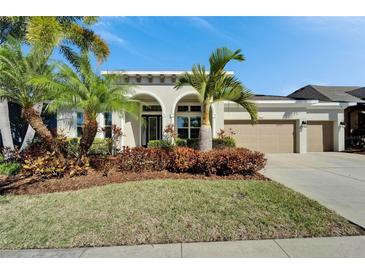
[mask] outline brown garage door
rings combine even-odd
[[[308,121],[307,134],[307,151],[310,152],[314,152],[333,151],[333,122],[331,121]]]
[[[233,136],[238,147],[244,147],[259,151],[273,153],[278,153],[295,152],[295,121],[272,120],[264,121],[259,121],[256,125],[251,125],[250,121],[246,120],[225,120],[225,130],[232,129],[236,134]]]

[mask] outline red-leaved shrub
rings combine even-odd
[[[266,160],[263,153],[258,152],[243,148],[231,149],[214,150],[207,152],[203,152],[185,147],[176,147],[172,149],[146,148],[137,147],[135,148],[125,148],[119,156],[118,161],[118,169],[123,172],[132,172],[155,171],[167,170],[171,172],[180,173],[187,173],[224,176],[236,174],[247,175],[252,175],[266,166]]]
[[[175,147],[175,148],[171,150],[170,149],[168,154],[169,158],[167,169],[172,172],[181,173],[200,173],[200,167],[199,165],[201,161],[201,152],[198,151],[191,148],[185,147]]]
[[[121,152],[118,157],[118,169],[123,172],[127,172],[129,171],[133,172],[152,171],[157,171],[166,170],[169,159],[168,154],[168,150],[162,149],[147,148],[141,147],[130,148],[126,147]]]
[[[201,168],[204,168],[204,174],[209,175],[216,174],[214,175],[224,176],[236,174],[247,175],[253,174],[265,167],[266,163],[266,160],[263,153],[243,148],[238,148],[234,149],[214,150],[207,152],[203,152],[203,157],[200,158],[204,160],[200,165]]]

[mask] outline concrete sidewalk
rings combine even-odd
[[[22,250],[0,250],[0,257],[15,258],[13,257],[24,258],[55,257],[72,258],[166,258],[222,258],[226,257],[231,258],[286,258],[290,257],[303,258],[351,257],[356,258],[365,258],[365,236],[355,236],[353,237],[308,238],[288,239],[262,240],[243,241],[192,243],[145,245],[87,248],[65,249],[44,249]]]

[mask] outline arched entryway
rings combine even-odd
[[[164,106],[159,98],[152,94],[145,93],[141,93],[132,97],[140,102],[140,116],[138,120],[134,117],[129,114],[125,114],[124,131],[125,139],[123,145],[132,147],[137,146],[147,146],[149,141],[154,140],[158,140],[162,139],[163,135],[164,121]]]

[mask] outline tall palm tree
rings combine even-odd
[[[0,16],[0,45],[6,42],[9,37],[13,37],[19,39],[28,44],[42,49],[48,53],[57,47],[63,56],[68,60],[75,47],[82,51],[88,51],[94,54],[99,62],[104,61],[109,55],[109,49],[107,45],[90,27],[98,21],[98,17],[88,16],[15,16],[11,17],[5,16]]]
[[[247,110],[253,122],[257,121],[257,114],[256,105],[250,101],[252,94],[237,78],[225,71],[225,67],[229,62],[234,60],[241,62],[245,60],[245,59],[240,49],[233,52],[229,49],[224,47],[218,49],[212,53],[209,59],[210,68],[208,73],[203,65],[193,65],[191,72],[183,74],[178,80],[175,86],[176,89],[179,89],[185,85],[190,85],[199,93],[202,105],[202,123],[199,135],[199,146],[200,150],[205,151],[212,149],[212,131],[210,121],[210,112],[211,106],[214,102],[227,100],[228,101],[232,101],[237,103]]]
[[[50,99],[51,94],[51,90],[46,87],[37,86],[32,83],[32,80],[42,75],[50,78],[54,77],[53,71],[56,65],[49,62],[49,56],[46,56],[34,50],[30,50],[28,54],[23,53],[22,42],[14,39],[9,39],[6,43],[0,46],[0,101],[5,99],[18,104],[22,107],[22,117],[39,135],[43,140],[50,150],[54,150],[56,147],[54,139],[51,133],[43,122],[39,112],[34,108],[36,105],[41,104],[45,101]]]
[[[92,70],[87,53],[80,55],[74,55],[72,58],[77,68],[76,71],[70,67],[64,64],[59,66],[59,71],[56,81],[52,78],[40,77],[35,81],[37,85],[50,88],[56,92],[54,99],[48,106],[50,111],[62,111],[79,110],[83,111],[84,117],[84,123],[82,135],[80,142],[80,155],[86,155],[93,142],[97,132],[98,127],[97,118],[97,113],[112,112],[118,112],[125,111],[137,117],[139,110],[139,105],[137,101],[129,99],[127,94],[129,91],[128,87],[119,85],[115,76],[109,75],[99,76]]]

